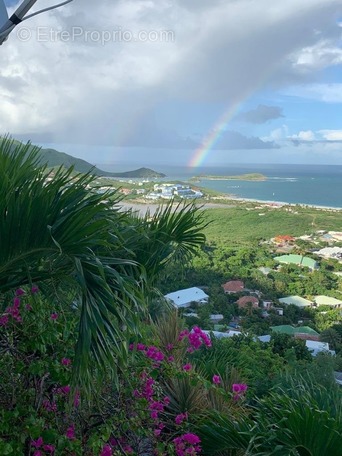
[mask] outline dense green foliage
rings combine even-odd
[[[300,236],[306,234],[310,234],[316,230],[331,230],[342,231],[342,218],[339,211],[325,211],[317,209],[296,206],[291,208],[291,213],[286,208],[276,209],[271,209],[267,208],[248,210],[244,207],[229,207],[222,209],[209,209],[205,210],[207,219],[211,222],[204,231],[209,241],[217,242],[228,247],[234,247],[254,244],[261,239],[269,239],[280,234],[290,234],[293,236]]]

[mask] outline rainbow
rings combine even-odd
[[[211,130],[207,135],[202,142],[201,146],[195,150],[188,164],[188,167],[195,167],[199,166],[203,163],[210,151],[214,146],[220,138],[222,134],[225,130],[228,123],[234,116],[238,109],[242,103],[239,101],[232,104],[221,116]]]

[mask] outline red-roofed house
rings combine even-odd
[[[274,238],[274,242],[278,244],[286,244],[293,243],[295,240],[295,238],[291,236],[287,235],[278,235]]]
[[[247,307],[248,304],[251,303],[253,308],[258,308],[259,300],[254,296],[242,296],[237,302],[239,308],[243,308]]]
[[[225,293],[227,294],[231,294],[238,293],[244,291],[244,283],[240,280],[232,280],[234,281],[229,281],[222,285],[223,288]]]

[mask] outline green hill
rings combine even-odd
[[[72,165],[76,172],[85,173],[90,171],[95,175],[101,177],[126,178],[160,178],[165,177],[165,174],[159,173],[148,168],[141,168],[131,171],[123,172],[119,173],[107,172],[97,168],[85,160],[74,157],[70,155],[50,148],[46,149],[42,148],[39,153],[41,158],[41,163],[47,164],[48,168],[54,168],[62,166],[69,169]],[[19,141],[14,140],[14,144],[19,144]]]
[[[75,171],[82,173],[86,173],[90,171],[96,176],[122,178],[158,178],[165,177],[165,175],[157,172],[148,168],[141,168],[131,171],[123,172],[119,173],[107,172],[97,168],[93,165],[86,161],[72,156],[68,154],[57,151],[53,149],[41,149],[40,154],[42,163],[46,163],[50,167],[56,167],[62,165],[67,168],[74,166]]]

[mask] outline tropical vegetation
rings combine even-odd
[[[342,436],[341,392],[333,377],[334,359],[324,354],[313,359],[302,342],[287,337],[273,336],[270,344],[262,343],[253,336],[257,315],[248,311],[244,316],[250,335],[219,340],[196,324],[182,319],[163,299],[163,293],[183,284],[211,283],[216,310],[227,309],[227,296],[220,296],[220,284],[227,274],[239,274],[262,286],[262,277],[251,273],[251,266],[267,261],[274,264],[263,249],[248,250],[222,249],[205,243],[206,218],[204,212],[189,205],[174,207],[169,205],[143,217],[122,209],[120,195],[113,189],[99,195],[93,185],[94,176],[75,173],[73,169],[50,171],[38,161],[38,149],[14,143],[6,137],[0,145],[0,454],[16,456],[79,455],[92,456],[135,455],[139,456],[232,455],[339,455]],[[322,329],[322,337],[339,347],[341,342],[340,325],[323,316],[315,322]],[[334,289],[338,286],[328,269],[322,286]],[[227,321],[237,310],[236,306],[228,301]],[[288,270],[284,277],[293,273],[294,281],[300,272]],[[208,318],[207,310],[203,311],[203,323]]]

